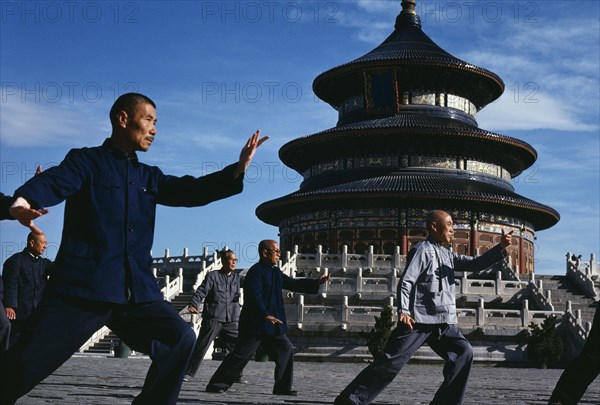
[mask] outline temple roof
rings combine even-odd
[[[456,156],[494,163],[504,167],[514,177],[532,165],[537,158],[537,153],[531,145],[518,139],[484,130],[445,116],[436,116],[432,114],[415,114],[414,110],[420,108],[413,106],[409,111],[389,117],[363,121],[335,127],[313,134],[295,139],[282,146],[279,152],[280,159],[287,165],[301,172],[315,163],[354,155],[358,153],[420,153],[427,155],[446,153],[450,156]],[[443,112],[449,109],[438,109]]]
[[[439,88],[433,90],[450,91],[454,94],[466,96],[479,110],[499,97],[504,92],[504,84],[499,76],[483,68],[479,67],[455,57],[441,48],[422,31],[419,17],[405,8],[398,16],[393,33],[380,45],[366,54],[354,60],[331,69],[318,76],[313,83],[314,92],[318,97],[335,106],[341,101],[339,97],[344,87],[348,87],[349,76],[356,76],[353,80],[362,80],[361,73],[364,71],[383,68],[408,68],[403,70],[402,75],[410,78],[412,70],[416,75],[424,70],[428,70],[427,76],[435,86],[458,86],[462,88],[462,94],[458,88],[449,89]],[[439,77],[444,77],[444,84],[440,84]]]
[[[538,230],[546,229],[557,223],[560,218],[559,213],[550,207],[536,202],[511,191],[486,182],[476,181],[467,178],[441,174],[437,175],[412,173],[399,173],[359,180],[308,191],[301,190],[280,198],[263,203],[256,210],[257,215],[262,221],[278,226],[281,219],[297,214],[322,209],[336,209],[366,206],[375,207],[421,206],[430,208],[438,206],[446,208],[451,206],[494,213],[521,218],[531,223]]]

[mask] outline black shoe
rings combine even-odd
[[[248,384],[248,380],[246,380],[241,377],[237,379],[233,382],[235,383],[240,384]]]
[[[214,393],[219,393],[221,394],[225,392],[226,390],[222,388],[211,386],[207,386],[205,391],[207,392]]]
[[[281,395],[292,396],[296,396],[298,395],[298,391],[289,389],[274,389],[273,391],[273,395]]]
[[[345,397],[340,395],[336,397],[334,401],[334,405],[356,405],[347,397]]]

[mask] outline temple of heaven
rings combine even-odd
[[[472,255],[481,254],[499,241],[501,230],[513,230],[513,245],[509,247],[510,265],[515,272],[523,274],[534,272],[534,232],[552,227],[561,218],[556,210],[515,193],[511,180],[535,163],[538,154],[532,146],[518,139],[478,128],[476,113],[502,95],[505,83],[496,74],[455,57],[439,47],[422,30],[420,19],[415,10],[415,0],[404,0],[392,33],[384,42],[363,56],[322,73],[313,82],[314,93],[338,111],[338,121],[335,127],[295,139],[282,146],[278,154],[282,162],[302,175],[303,180],[298,191],[259,205],[255,212],[262,221],[279,227],[281,249],[290,249],[297,244],[301,252],[314,252],[318,244],[329,253],[340,252],[346,244],[349,253],[364,253],[372,246],[375,253],[392,254],[398,245],[401,254],[405,255],[413,245],[426,237],[425,216],[431,209],[443,209],[451,214],[455,223],[455,236],[451,247],[455,253]]]

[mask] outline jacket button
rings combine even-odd
[[[134,228],[133,227],[129,227],[129,231],[132,232],[133,232]]]

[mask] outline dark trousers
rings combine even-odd
[[[194,377],[210,345],[215,339],[218,336],[224,339],[228,352],[232,352],[234,349],[235,341],[238,335],[238,322],[222,322],[212,319],[203,319],[199,333],[189,366],[187,374]]]
[[[560,402],[565,405],[577,404],[585,393],[588,387],[600,374],[600,304],[596,309],[590,333],[579,356],[571,362],[562,374],[551,396],[550,402]]]
[[[273,390],[291,390],[293,383],[293,346],[286,334],[272,336],[261,336],[257,337],[247,336],[239,336],[235,346],[234,351],[228,354],[212,377],[207,387],[208,391],[220,389],[227,390],[241,374],[244,368],[258,347],[261,346],[275,363],[274,384]]]
[[[11,321],[11,326],[9,343],[9,347],[12,346],[17,343],[17,342],[20,338],[21,334],[24,329],[27,322],[27,319],[24,320],[19,318]]]
[[[0,299],[0,353],[8,349],[9,345],[10,336],[11,330],[11,322],[7,317],[5,307]]]
[[[416,324],[412,332],[402,323],[392,333],[384,350],[384,354],[363,370],[342,392],[339,396],[361,405],[371,403],[397,375],[402,368],[425,342],[441,357],[446,361],[443,370],[444,380],[435,395],[432,403],[439,404],[459,404],[463,402],[464,396],[473,358],[472,347],[456,326],[452,325],[430,325]]]
[[[185,372],[188,366],[196,335],[167,301],[134,304],[118,305],[73,298],[55,297],[45,297],[31,317],[19,341],[0,357],[0,405],[12,404],[58,368],[99,328],[106,325],[112,330],[133,349],[148,354],[152,360],[142,391],[132,403],[137,404],[176,404]]]

